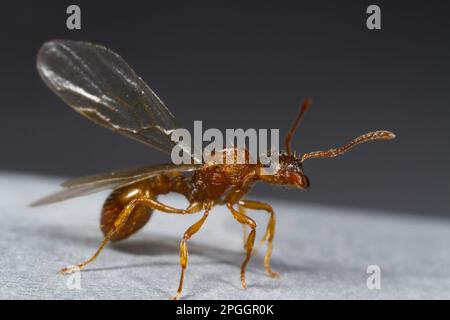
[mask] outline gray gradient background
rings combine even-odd
[[[269,1],[242,2],[220,1],[76,1],[82,7],[82,31],[68,31],[65,27],[67,1],[17,1],[12,4],[2,4],[0,66],[0,143],[1,147],[0,170],[74,176],[169,160],[167,156],[138,143],[94,125],[71,110],[42,83],[35,69],[35,58],[38,48],[44,41],[56,38],[84,40],[104,44],[120,54],[162,98],[183,125],[190,127],[193,120],[204,120],[204,127],[233,128],[288,128],[302,98],[313,97],[314,103],[294,141],[295,148],[301,152],[336,146],[366,131],[389,128],[399,137],[393,141],[367,144],[342,157],[331,160],[312,160],[305,163],[305,170],[311,181],[311,189],[305,192],[257,185],[254,197],[277,196],[303,202],[384,209],[392,212],[450,216],[448,164],[450,160],[449,139],[450,30],[449,7],[442,1],[375,1],[301,1],[291,2]],[[365,8],[374,2],[382,7],[382,31],[368,31],[365,26]]]

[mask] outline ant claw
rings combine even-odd
[[[243,289],[246,289],[247,287],[246,282],[245,275],[241,275],[241,282]]]
[[[179,300],[181,296],[181,293],[177,292],[177,294],[169,298],[172,300]]]
[[[275,279],[276,277],[276,279],[280,278],[280,274],[271,270],[268,270],[267,273],[268,276]]]
[[[75,272],[80,271],[80,268],[77,266],[70,266],[72,267],[67,267],[60,269],[58,273],[62,275],[66,275],[71,274]]]

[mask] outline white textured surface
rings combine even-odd
[[[273,259],[273,268],[281,273],[281,279],[275,280],[265,277],[261,258],[266,247],[259,247],[250,264],[247,274],[248,289],[240,288],[239,267],[243,258],[241,228],[224,208],[214,208],[203,229],[189,241],[190,258],[185,282],[184,299],[338,299],[450,298],[450,221],[446,220],[396,217],[378,212],[365,212],[302,204],[299,193],[299,203],[271,202],[278,215],[277,231]],[[99,212],[105,193],[94,195],[40,208],[27,208],[28,202],[57,189],[58,180],[4,174],[0,174],[0,299],[165,299],[175,293],[179,277],[178,252],[179,240],[184,230],[201,215],[180,216],[155,213],[147,226],[134,237],[106,248],[97,260],[81,273],[81,290],[67,289],[66,278],[56,273],[60,267],[80,262],[92,254],[101,240],[101,234],[98,227]],[[381,290],[368,290],[366,286],[366,267],[374,264],[381,266]],[[257,240],[263,235],[267,214],[250,212],[258,223]],[[184,200],[167,196],[162,199],[176,206],[185,206]]]

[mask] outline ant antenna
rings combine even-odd
[[[317,158],[330,158],[335,157],[344,153],[348,151],[352,148],[357,145],[368,141],[377,140],[390,140],[396,138],[395,134],[389,131],[381,130],[379,131],[375,131],[364,134],[352,140],[343,146],[337,148],[333,148],[325,151],[318,151],[307,153],[302,156],[301,161],[302,162],[308,159]]]
[[[312,102],[312,100],[308,98],[303,101],[300,107],[299,113],[293,123],[291,128],[285,137],[285,145],[286,151],[289,157],[291,154],[291,142],[293,135],[299,126],[300,123],[307,109],[311,106]]]

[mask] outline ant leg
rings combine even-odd
[[[269,276],[274,278],[279,276],[279,274],[271,270],[270,261],[273,249],[273,241],[275,233],[276,218],[272,206],[266,203],[258,201],[246,200],[241,200],[237,203],[243,207],[249,209],[259,210],[263,210],[267,211],[270,215],[269,221],[266,230],[264,237],[261,240],[261,245],[265,241],[267,241],[267,251],[264,260],[264,264],[266,272]]]
[[[246,247],[246,243],[248,235],[247,232],[247,228],[245,224],[242,224],[243,240],[243,244],[244,250]],[[239,205],[238,210],[239,208],[239,212],[243,215],[246,215],[246,209],[242,206]]]
[[[114,233],[118,232],[125,223],[127,219],[137,204],[135,200],[129,203],[122,211],[119,215],[111,229],[105,237],[97,250],[90,258],[83,262],[77,265],[69,267],[64,268],[59,271],[59,273],[64,274],[69,274],[78,271],[96,259]]]
[[[180,259],[181,273],[179,285],[176,295],[171,298],[173,300],[177,300],[180,298],[182,291],[184,276],[185,270],[187,266],[188,262],[188,255],[187,242],[191,237],[193,235],[200,230],[209,213],[209,209],[205,211],[205,212],[202,218],[198,221],[192,225],[186,230],[182,239],[180,243]]]
[[[126,222],[131,213],[137,204],[142,204],[154,209],[167,213],[188,214],[197,212],[201,210],[204,204],[198,203],[193,203],[186,209],[181,209],[173,208],[162,203],[156,200],[148,198],[139,198],[131,201],[122,211],[119,215],[110,231],[107,234],[95,253],[90,258],[83,262],[77,265],[70,267],[64,268],[59,271],[62,274],[69,274],[78,271],[96,259],[105,246],[109,240],[115,233],[119,231]]]
[[[189,205],[186,209],[180,209],[172,207],[169,206],[157,200],[149,198],[143,197],[144,198],[139,198],[133,201],[136,201],[141,204],[149,207],[155,210],[156,210],[167,213],[182,214],[189,214],[198,212],[203,209],[203,203],[198,202],[194,202]]]
[[[227,207],[233,215],[233,216],[239,223],[250,226],[251,231],[247,239],[245,247],[246,251],[246,257],[243,262],[241,266],[241,283],[243,288],[246,288],[246,283],[245,274],[246,268],[251,257],[252,252],[254,244],[256,233],[256,224],[254,220],[234,209],[231,203],[227,203]]]

